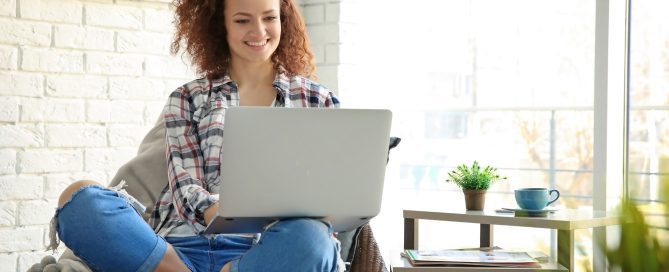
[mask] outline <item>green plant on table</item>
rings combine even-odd
[[[477,161],[474,161],[471,167],[465,164],[459,165],[455,169],[448,173],[449,178],[446,182],[453,182],[459,187],[464,190],[487,190],[491,185],[495,181],[507,179],[508,178],[499,175],[496,168],[489,166],[481,168]]]

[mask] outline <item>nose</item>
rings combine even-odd
[[[252,25],[251,32],[252,35],[261,36],[261,37],[265,35],[266,31],[265,25],[264,24],[262,20],[254,20],[254,24]]]

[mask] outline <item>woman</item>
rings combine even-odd
[[[175,4],[177,29],[171,50],[175,54],[185,49],[204,78],[187,83],[172,93],[164,110],[167,143],[168,181],[147,225],[132,207],[132,199],[118,190],[107,189],[92,181],[80,181],[69,186],[60,197],[56,217],[58,237],[94,270],[116,271],[343,271],[338,242],[333,238],[331,226],[325,222],[309,219],[283,220],[270,225],[260,238],[240,235],[199,235],[218,209],[218,191],[220,158],[225,108],[237,106],[311,107],[337,107],[339,103],[331,92],[309,79],[314,71],[313,56],[308,47],[303,20],[292,0],[176,0]]]

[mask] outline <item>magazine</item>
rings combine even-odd
[[[502,267],[530,267],[535,268],[540,266],[539,262],[530,256],[527,252],[515,251],[505,251],[498,247],[489,247],[485,248],[453,249],[431,250],[405,250],[404,255],[410,262],[413,266],[479,266]]]

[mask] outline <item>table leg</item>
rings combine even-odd
[[[558,230],[557,238],[558,242],[557,248],[557,255],[558,263],[565,267],[570,271],[575,271],[574,250],[574,230]]]
[[[480,247],[492,247],[493,245],[493,225],[487,224],[480,224]]]
[[[593,229],[593,242],[592,240],[593,248],[593,272],[603,272],[607,271],[607,258],[606,254],[607,236],[607,231],[606,227],[597,227]]]
[[[418,249],[418,243],[419,237],[418,228],[418,220],[411,218],[404,218],[404,248],[407,249]]]

